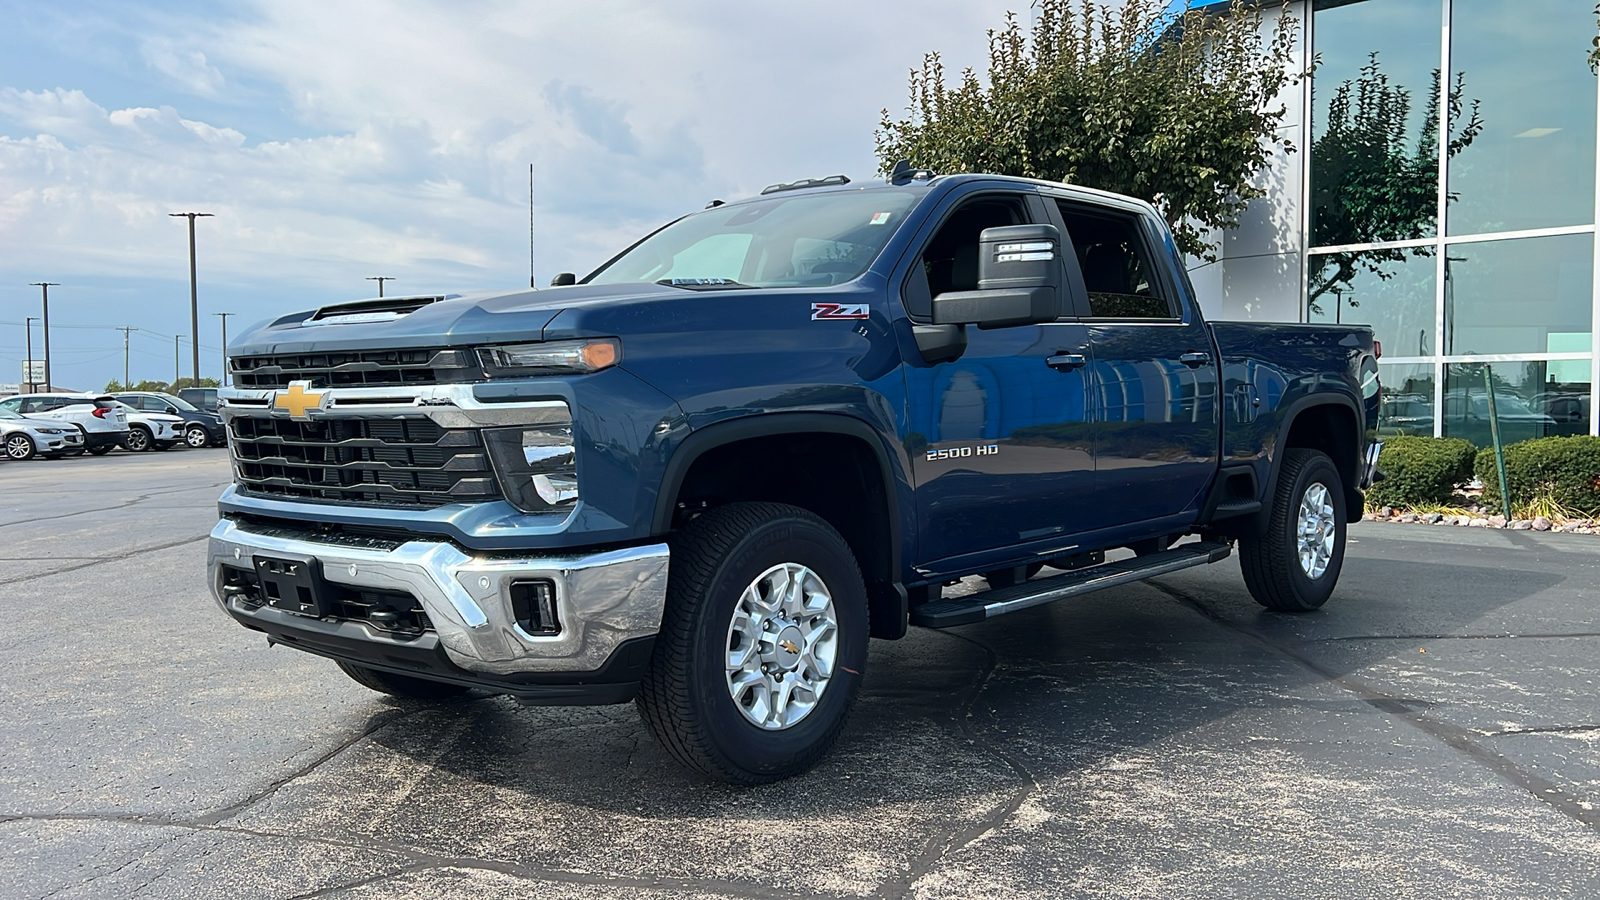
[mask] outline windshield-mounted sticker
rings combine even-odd
[[[868,304],[845,304],[826,302],[818,302],[811,305],[811,317],[812,321],[825,320],[857,320],[871,318]]]
[[[892,212],[878,212],[873,215],[869,221],[869,225],[882,225],[887,223],[892,216]]]

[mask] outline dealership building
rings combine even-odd
[[[1598,376],[1596,206],[1598,80],[1587,63],[1597,25],[1589,0],[1323,0],[1289,4],[1301,25],[1298,58],[1315,75],[1285,92],[1282,130],[1295,152],[1276,156],[1259,183],[1267,195],[1253,202],[1237,228],[1219,234],[1218,262],[1195,261],[1190,273],[1208,316],[1231,319],[1372,324],[1383,346],[1384,430],[1486,440],[1489,384],[1509,440],[1537,434],[1594,434]]]

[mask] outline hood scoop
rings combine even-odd
[[[320,308],[310,317],[301,323],[306,326],[387,322],[396,320],[431,304],[459,297],[459,293],[440,295],[420,295],[369,299],[332,305]]]

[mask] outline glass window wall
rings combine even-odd
[[[1434,432],[1435,368],[1432,363],[1418,364],[1379,364],[1379,377],[1382,388],[1379,418],[1379,434],[1432,436]]]
[[[1371,324],[1388,357],[1430,356],[1435,342],[1436,300],[1436,266],[1431,247],[1312,255],[1309,259],[1308,322]]]
[[[1456,355],[1584,352],[1590,349],[1593,271],[1593,236],[1588,233],[1547,237],[1451,244],[1446,247],[1446,355]]]
[[[1312,96],[1311,175],[1311,246],[1336,246],[1424,238],[1437,232],[1438,141],[1437,116],[1429,109],[1440,63],[1442,11],[1440,0],[1322,0],[1314,4],[1316,72]]]
[[[1448,208],[1448,233],[1456,235],[1592,224],[1595,210],[1596,80],[1586,63],[1595,31],[1594,5],[1573,0],[1477,0],[1453,4],[1451,31],[1452,94],[1462,110],[1451,133],[1459,145],[1449,160],[1448,188],[1455,198]]]
[[[1588,434],[1590,430],[1590,362],[1585,361],[1542,361],[1452,364],[1446,367],[1443,430],[1444,436],[1465,438],[1483,447],[1491,443],[1489,393],[1491,381],[1502,444],[1546,436]],[[1576,378],[1573,382],[1557,379]]]

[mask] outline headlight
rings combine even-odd
[[[525,512],[543,512],[571,508],[580,497],[576,472],[573,427],[569,424],[489,429],[483,435],[507,499]]]
[[[614,338],[592,339],[478,348],[479,359],[490,377],[503,377],[571,373],[591,373],[618,364],[621,355],[620,342]]]
[[[37,428],[36,431],[41,434],[53,435],[62,434],[65,432],[61,429],[49,428]]]

